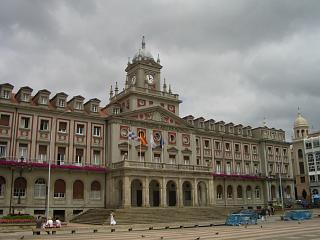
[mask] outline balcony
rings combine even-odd
[[[240,179],[247,180],[260,180],[265,178],[262,175],[258,174],[251,175],[249,174],[242,174],[230,173],[232,174],[226,173],[212,173],[213,178],[214,177],[221,178]]]
[[[34,168],[41,169],[48,169],[49,166],[47,162],[39,162],[38,163],[39,159],[21,159],[14,157],[5,157],[7,158],[2,158],[0,161],[0,167],[6,167],[25,168],[30,169]],[[75,170],[89,171],[100,172],[106,172],[108,169],[102,166],[86,165],[80,166],[64,164],[65,165],[59,165],[52,161],[51,168],[54,169]]]
[[[234,155],[235,159],[237,160],[241,160],[241,153],[239,152],[235,152]]]
[[[250,160],[250,154],[248,153],[244,153],[243,157],[244,155],[244,160]]]
[[[232,152],[230,151],[225,151],[225,158],[228,159],[232,159]]]
[[[132,168],[151,169],[159,169],[174,170],[193,171],[210,172],[211,170],[212,169],[208,166],[190,165],[177,164],[161,163],[148,162],[132,161],[123,161],[119,162],[110,164],[112,169],[122,168],[126,167],[127,168]]]
[[[214,150],[214,157],[217,158],[222,158],[223,155],[221,150]]]
[[[204,149],[204,156],[207,157],[211,157],[212,156],[211,149]]]

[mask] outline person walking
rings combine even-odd
[[[38,216],[36,220],[36,229],[41,229],[42,227],[42,217],[40,216]],[[35,233],[38,235],[40,235],[40,230],[37,232]]]
[[[111,211],[110,216],[110,225],[112,226],[116,225],[115,216],[113,211]]]

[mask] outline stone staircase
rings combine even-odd
[[[117,224],[121,225],[142,224],[162,223],[185,222],[211,222],[217,220],[224,220],[229,213],[240,209],[238,208],[210,207],[200,207],[196,208],[190,207],[184,208],[138,208],[118,209],[114,210],[115,217]],[[93,224],[100,225],[104,224],[109,225],[109,217],[111,210],[109,209],[90,209],[82,214],[74,218],[71,222],[76,223]]]

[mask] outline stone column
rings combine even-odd
[[[208,181],[208,185],[206,189],[207,191],[207,204],[211,205],[212,206],[214,205],[214,201],[216,192],[215,193],[216,189],[214,188],[214,184],[213,179],[211,179]]]
[[[198,194],[197,185],[197,181],[198,180],[194,179],[193,195],[193,206],[195,207],[199,205],[198,200]]]
[[[177,195],[178,197],[177,206],[179,207],[183,207],[183,194],[182,181],[180,177],[178,180],[177,193],[178,191]]]
[[[131,206],[131,189],[130,180],[128,176],[126,176],[124,177],[123,186],[123,207],[126,208],[130,208]]]
[[[150,207],[149,196],[149,178],[147,177],[145,177],[144,190],[143,192],[144,196],[144,202],[143,206],[146,207]]]
[[[166,192],[167,194],[166,187],[166,179],[164,178],[163,177],[162,181],[160,193],[161,193],[161,202],[160,206],[165,207],[167,207],[167,199]]]

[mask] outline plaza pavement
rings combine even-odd
[[[176,240],[201,240],[206,239],[229,240],[239,240],[243,239],[250,240],[297,240],[301,239],[306,240],[320,240],[320,218],[315,211],[313,220],[299,221],[280,221],[280,216],[271,216],[265,222],[259,221],[258,225],[238,226],[233,227],[229,226],[223,226],[201,227],[200,223],[198,227],[191,227],[195,225],[190,223],[185,224],[179,223],[173,224],[153,224],[154,230],[148,230],[148,225],[115,226],[115,232],[111,232],[111,226],[96,226],[79,224],[69,225],[65,230],[73,228],[77,228],[77,234],[71,234],[70,231],[63,231],[59,232],[55,235],[47,235],[45,234],[33,236],[31,231],[18,232],[14,233],[0,233],[0,239],[12,240],[21,239],[45,239],[68,240],[113,240],[117,239],[126,240],[133,240],[137,239],[150,240],[163,240],[167,239]],[[167,225],[171,227],[177,226],[177,229],[163,229]],[[180,224],[189,228],[178,228]],[[132,227],[133,231],[128,231],[128,227]],[[93,233],[93,229],[98,229],[98,232]]]

